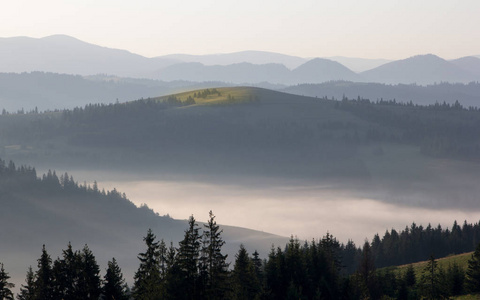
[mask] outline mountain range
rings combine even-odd
[[[122,50],[107,48],[87,43],[61,34],[38,39],[25,37],[5,38],[0,39],[0,72],[25,72],[38,71],[84,75],[108,74],[124,77],[160,79],[164,80],[219,81],[239,84],[243,83],[252,84],[267,82],[274,84],[320,83],[332,80],[344,80],[393,84],[431,84],[437,82],[467,82],[480,80],[479,73],[480,57],[471,57],[448,61],[432,54],[417,56],[397,61],[375,60],[335,57],[310,59],[274,53],[258,51],[247,51],[235,53],[198,56],[178,54],[149,58]],[[357,70],[372,69],[357,73],[353,72],[341,63]]]
[[[368,82],[373,82],[391,84],[412,84],[414,83],[422,85],[444,82],[449,82],[454,83],[461,82],[465,83],[471,81],[479,80],[477,68],[471,66],[480,66],[480,59],[474,57],[470,57],[450,62],[432,54],[427,55],[420,55],[409,58],[388,63],[371,70],[366,71],[359,74]],[[469,63],[475,63],[468,67],[464,65],[464,60],[468,60]]]

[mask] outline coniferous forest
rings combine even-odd
[[[106,266],[100,267],[88,245],[76,251],[69,242],[56,260],[48,254],[48,245],[39,246],[39,256],[26,271],[25,281],[20,288],[16,299],[285,299],[380,299],[387,297],[394,299],[438,299],[468,293],[479,293],[480,279],[480,223],[470,224],[465,221],[460,227],[455,220],[451,228],[433,227],[413,224],[398,233],[395,229],[387,230],[383,236],[376,235],[359,247],[350,239],[345,245],[328,233],[319,240],[301,241],[292,236],[287,245],[273,245],[267,257],[261,257],[255,249],[247,249],[242,245],[235,256],[230,259],[224,252],[225,241],[222,236],[223,231],[215,220],[215,215],[210,211],[208,221],[200,226],[192,215],[189,220],[182,240],[177,244],[157,238],[151,228],[143,238],[145,251],[131,254],[138,257],[138,268],[132,281],[122,275],[122,269],[113,257]],[[48,190],[55,193],[91,193],[100,198],[110,196],[112,205],[127,200],[120,193],[99,191],[97,187],[81,186],[67,175],[57,176],[52,171],[38,179],[34,168],[24,166],[16,167],[13,162],[0,161],[0,173],[3,194],[8,194],[16,185],[33,186],[39,192]],[[435,258],[474,250],[466,269],[454,264],[446,268],[439,267]],[[8,270],[0,263],[0,299],[14,299]],[[412,263],[429,259],[428,265],[420,274],[415,272],[411,266],[398,272],[393,268],[383,268]]]
[[[0,21],[0,300],[480,300],[480,1],[316,1],[308,0],[286,1],[91,1],[2,1]]]
[[[269,254],[263,257],[255,250],[242,245],[234,257],[229,257],[222,248],[226,243],[211,211],[207,223],[200,225],[191,216],[183,239],[177,244],[165,239],[158,239],[150,229],[144,237],[145,252],[130,254],[138,257],[138,269],[132,278],[124,278],[121,267],[114,257],[101,269],[88,245],[76,251],[69,242],[58,259],[52,259],[48,252],[48,243],[42,247],[40,258],[26,272],[25,282],[20,288],[17,299],[337,299],[437,299],[470,293],[478,293],[480,258],[480,224],[454,221],[450,229],[429,224],[425,226],[413,223],[402,230],[388,229],[383,235],[377,234],[362,245],[356,245],[351,239],[344,244],[327,232],[321,239],[301,241],[293,236],[286,245],[273,245]],[[360,133],[352,123],[327,120],[315,125],[318,131],[326,133],[317,138],[341,144],[356,145],[385,142],[402,143],[418,147],[424,156],[473,159],[479,154],[475,138],[478,119],[478,109],[446,104],[423,106],[381,100],[374,103],[360,97],[355,100],[332,101],[327,99],[319,99],[322,105],[340,113],[345,113],[379,126],[370,126]],[[214,89],[193,94],[182,101],[174,95],[159,101],[152,99],[125,104],[92,105],[49,116],[32,112],[27,116],[34,118],[34,122],[16,126],[16,116],[4,116],[7,125],[3,130],[4,137],[14,140],[31,139],[48,140],[48,134],[55,132],[69,137],[68,143],[122,148],[131,147],[140,152],[152,149],[165,151],[169,146],[164,141],[173,137],[177,145],[189,145],[179,132],[184,130],[191,135],[199,126],[182,126],[157,117],[167,111],[191,105],[212,95],[222,96],[220,92]],[[30,204],[38,205],[40,199],[50,199],[56,205],[61,204],[64,199],[82,199],[84,207],[116,207],[116,226],[128,222],[130,211],[134,206],[125,196],[117,191],[101,191],[96,185],[79,184],[67,173],[57,176],[53,170],[39,178],[34,168],[0,160],[0,186],[5,206],[21,209],[25,207],[20,200],[28,195]],[[287,146],[293,139],[299,145],[312,143],[305,135],[310,129],[290,122],[286,128],[292,129],[290,136],[285,137],[285,130],[276,130],[279,139],[273,142],[266,138],[273,129],[267,126],[261,130],[245,130],[244,137],[259,134],[259,145]],[[453,264],[447,268],[439,267],[435,259],[476,250],[466,268]],[[9,274],[2,263],[0,277],[0,299],[13,299],[12,284],[9,280]],[[208,140],[200,140],[206,144],[231,145],[231,136],[225,126]],[[397,266],[428,260],[428,266],[419,273],[411,267],[395,270]],[[259,106],[263,98],[251,97],[240,104],[243,109]],[[193,115],[188,122],[200,118],[205,128],[215,128],[210,120],[199,115]],[[129,124],[147,127],[157,123],[156,131],[138,130]],[[76,226],[64,217],[60,226],[73,230]],[[97,210],[100,218],[102,213],[114,216],[113,210]],[[351,153],[338,153],[332,150],[332,155],[347,158]],[[149,218],[159,217],[147,210],[142,213]],[[229,94],[225,96],[229,102],[238,101]],[[34,207],[25,211],[26,216],[35,211]],[[1,216],[5,219],[13,218],[4,212]],[[137,138],[125,140],[125,135]],[[220,105],[213,109],[225,109]],[[446,115],[438,120],[439,114]]]
[[[143,239],[145,250],[137,255],[139,265],[131,285],[127,284],[120,267],[113,257],[109,262],[102,277],[94,255],[86,244],[81,250],[74,250],[69,243],[60,257],[53,261],[44,244],[35,267],[29,267],[16,299],[22,300],[29,299],[443,299],[467,293],[480,293],[480,243],[470,258],[466,270],[454,263],[446,269],[439,267],[433,253],[421,274],[416,273],[411,265],[399,273],[390,268],[378,269],[375,262],[380,256],[375,250],[375,243],[366,241],[360,250],[351,241],[346,245],[339,243],[334,237],[327,233],[322,239],[302,242],[292,236],[289,243],[281,247],[273,247],[267,258],[260,258],[257,251],[250,253],[242,244],[231,264],[221,248],[225,244],[220,226],[216,224],[215,217],[211,211],[208,222],[201,229],[192,215],[189,220],[183,239],[175,246],[158,239],[150,228]],[[15,299],[12,290],[14,286],[10,281],[8,273],[0,263],[0,299]]]

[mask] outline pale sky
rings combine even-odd
[[[12,1],[2,0],[0,8],[0,37],[26,36],[38,38],[55,34],[66,34],[87,42],[107,47],[123,49],[149,57],[177,53],[200,54],[226,53],[247,50],[269,51],[305,57],[347,56],[352,57],[398,59],[406,58],[414,55],[432,53],[448,59],[471,55],[480,55],[480,1],[476,0],[403,0],[399,1],[385,0],[339,0],[335,1],[309,0],[162,0],[18,0]]]

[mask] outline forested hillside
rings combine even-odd
[[[358,97],[365,99],[369,99],[374,102],[382,100],[386,101],[395,100],[397,102],[418,104],[421,105],[432,105],[436,103],[442,104],[444,102],[451,105],[457,101],[465,107],[480,107],[480,83],[476,82],[471,82],[467,84],[442,82],[425,86],[414,84],[391,84],[371,83],[340,81],[331,81],[318,84],[301,84],[288,87],[280,90],[289,93],[313,97],[326,98],[333,98],[340,100],[345,97],[351,99],[355,99]]]
[[[405,203],[424,206],[436,203],[450,207],[457,205],[475,207],[474,194],[480,192],[474,179],[480,174],[478,163],[480,114],[476,108],[464,108],[460,103],[423,106],[391,100],[372,101],[361,98],[336,100],[298,96],[255,88],[220,88],[192,91],[174,95],[115,104],[93,104],[59,112],[41,113],[8,114],[0,116],[0,146],[4,157],[46,168],[74,167],[117,170],[132,170],[153,174],[172,174],[194,176],[205,174],[225,180],[232,176],[262,176],[274,178],[301,178],[306,182],[331,182],[360,188],[371,197],[386,199],[392,194],[405,196]],[[455,196],[457,203],[450,201]]]
[[[393,267],[377,270],[378,244],[375,240],[370,244],[367,240],[361,249],[357,249],[351,241],[345,246],[328,233],[321,239],[303,243],[292,237],[285,247],[272,247],[268,257],[262,258],[257,251],[251,252],[241,244],[231,265],[223,249],[224,243],[222,227],[216,224],[215,217],[210,211],[209,221],[201,228],[191,216],[178,246],[158,239],[150,229],[144,237],[144,250],[138,253],[138,266],[133,277],[133,284],[127,284],[121,268],[114,256],[108,262],[106,272],[102,273],[94,254],[86,244],[82,250],[74,250],[70,242],[54,262],[44,245],[36,268],[28,267],[25,283],[21,285],[19,299],[97,299],[101,294],[103,299],[189,299],[381,299],[388,297],[395,299],[443,299],[468,293],[479,294],[480,254],[480,244],[469,258],[468,263],[439,266],[435,258],[435,254],[431,252],[429,262],[421,268],[411,265],[397,269]],[[416,235],[415,242],[399,248],[396,257],[408,261],[408,254],[417,247],[434,246],[434,250],[446,251],[445,245],[453,245],[448,231],[437,230],[444,244],[433,244],[428,235],[430,225],[425,231],[413,223],[410,235],[408,228],[402,232],[401,240],[410,240]],[[8,273],[1,263],[0,278],[0,296],[9,299],[13,286]],[[475,228],[476,235],[480,233],[478,224],[472,225],[465,224],[463,230]],[[462,233],[462,228],[455,229],[455,223],[452,232]],[[418,239],[418,234],[427,233],[424,239]],[[387,234],[381,242],[388,243]]]
[[[113,256],[123,265],[127,276],[131,277],[136,264],[135,255],[141,248],[141,238],[150,227],[157,235],[167,243],[179,241],[187,223],[185,220],[175,220],[167,216],[160,216],[146,206],[138,208],[121,193],[115,190],[108,191],[98,188],[97,183],[90,184],[78,183],[67,173],[58,176],[53,170],[39,177],[34,168],[24,166],[16,167],[14,163],[0,160],[0,231],[0,259],[10,271],[11,276],[18,282],[19,276],[23,276],[26,267],[34,262],[37,254],[43,244],[56,251],[51,255],[59,255],[59,250],[69,242],[75,247],[82,247],[87,244],[96,252],[101,263],[105,263]],[[285,243],[286,238],[252,230],[229,226],[224,226],[225,250],[232,258],[240,243],[266,254],[272,244]]]

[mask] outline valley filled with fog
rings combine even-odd
[[[411,188],[403,192],[381,189],[366,191],[345,182],[327,183],[304,183],[293,180],[260,178],[206,179],[189,177],[184,178],[161,175],[144,178],[130,174],[97,172],[84,172],[80,170],[75,172],[79,180],[83,178],[96,178],[100,188],[110,190],[114,188],[127,194],[128,198],[138,206],[145,204],[160,215],[168,215],[175,219],[187,219],[192,214],[197,218],[202,218],[210,209],[215,213],[220,224],[238,226],[271,233],[286,237],[293,235],[302,240],[320,239],[328,232],[345,244],[351,238],[358,246],[366,239],[371,240],[376,233],[381,234],[390,229],[402,230],[413,222],[424,227],[430,224],[435,227],[439,224],[444,228],[451,227],[455,219],[460,224],[465,220],[469,222],[478,222],[479,210],[471,204],[469,192],[451,194],[447,189],[435,193],[424,188]],[[453,201],[449,201],[448,197],[456,197]],[[452,202],[456,205],[445,205]]]

